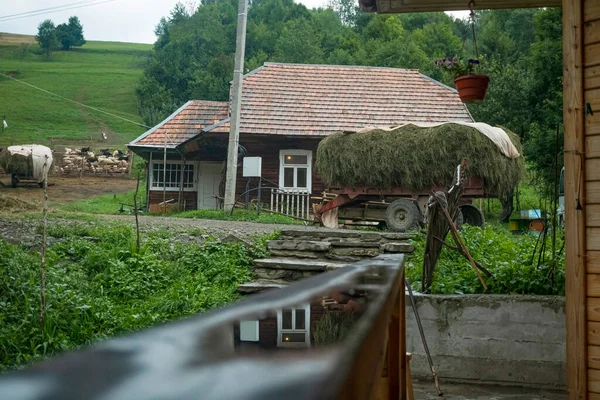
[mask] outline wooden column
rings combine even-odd
[[[565,187],[565,212],[566,300],[567,356],[567,387],[569,400],[587,399],[587,353],[586,308],[586,258],[585,183],[585,147],[583,85],[583,65],[582,0],[563,0],[563,67],[564,89]]]

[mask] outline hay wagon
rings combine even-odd
[[[466,223],[477,226],[483,225],[484,217],[480,210],[472,204],[474,199],[488,197],[501,197],[509,193],[524,175],[524,163],[518,149],[520,144],[517,136],[502,129],[479,123],[442,123],[438,124],[406,124],[393,128],[372,128],[357,132],[344,132],[329,136],[320,143],[317,152],[317,169],[330,185],[329,190],[323,194],[322,203],[314,208],[315,216],[326,226],[335,227],[338,219],[357,221],[384,222],[390,230],[405,231],[426,222],[427,202],[434,191],[443,190],[452,184],[456,171],[456,167],[463,159],[468,161],[469,166],[457,223]]]
[[[11,176],[11,184],[14,189],[22,181],[36,182],[42,188],[48,177],[48,173],[52,165],[53,159],[50,148],[40,145],[20,145],[16,146],[9,146],[8,148],[0,150],[0,167]]]

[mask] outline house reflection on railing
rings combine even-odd
[[[403,258],[400,254],[367,260],[295,283],[287,287],[255,294],[235,304],[180,321],[104,342],[82,351],[70,353],[26,370],[5,375],[0,380],[0,394],[7,399],[290,399],[329,399],[406,398],[406,365]]]

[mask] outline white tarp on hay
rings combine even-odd
[[[53,161],[52,152],[50,148],[42,145],[19,145],[15,146],[9,146],[7,149],[11,156],[19,155],[17,156],[31,157],[33,166],[33,174],[32,178],[39,182],[46,180]]]
[[[507,157],[513,159],[518,158],[520,154],[510,139],[507,133],[502,129],[497,127],[493,127],[487,124],[483,123],[455,122],[432,123],[426,122],[411,123],[406,123],[395,126],[382,128],[383,127],[367,127],[360,130],[356,133],[365,133],[374,130],[392,131],[408,125],[412,125],[421,128],[429,128],[436,127],[448,124],[453,124],[465,126],[477,129],[481,133],[490,139],[502,152]]]

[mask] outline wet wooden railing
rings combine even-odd
[[[67,399],[205,399],[210,400],[249,399],[406,399],[406,367],[403,258],[399,254],[360,262],[292,284],[287,287],[252,295],[237,303],[183,320],[100,343],[87,349],[66,354],[18,372],[9,373],[0,377],[0,398],[14,400]],[[267,318],[277,311],[320,299],[338,299],[337,308],[344,310],[343,298],[348,299],[357,317],[346,337],[328,345],[316,343],[302,349],[263,348],[259,345],[250,349],[239,341],[239,322],[253,319],[260,320]]]

